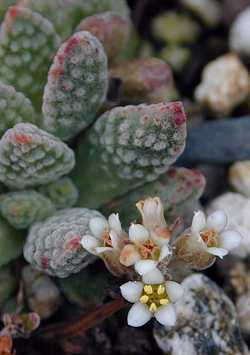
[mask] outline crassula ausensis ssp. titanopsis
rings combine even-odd
[[[76,167],[73,174],[74,180],[80,191],[80,203],[93,207],[98,207],[119,196],[145,183],[155,180],[169,169],[170,165],[175,162],[184,149],[186,136],[186,118],[182,102],[171,102],[148,105],[144,104],[136,106],[117,107],[103,114],[94,124],[80,143],[76,152]]]
[[[191,227],[186,231],[178,232],[178,221],[171,225],[167,224],[164,215],[164,206],[158,197],[138,201],[137,207],[141,215],[141,223],[132,223],[128,230],[123,229],[118,214],[111,214],[107,219],[101,214],[94,210],[79,208],[67,209],[58,213],[41,223],[37,223],[31,228],[24,247],[24,255],[26,259],[35,268],[54,276],[66,277],[81,270],[96,257],[100,257],[113,275],[126,277],[129,281],[121,286],[121,293],[126,300],[134,304],[128,314],[128,324],[135,327],[141,326],[154,317],[163,325],[173,326],[176,318],[174,304],[184,292],[180,284],[171,279],[171,262],[174,258],[182,264],[186,263],[188,267],[195,269],[207,268],[215,261],[217,256],[222,258],[232,249],[238,246],[241,240],[241,235],[236,231],[226,229],[227,218],[224,212],[216,211],[206,219],[202,211],[195,213]]]
[[[175,302],[182,297],[184,291],[173,267],[200,270],[211,266],[218,256],[222,257],[239,244],[241,238],[238,232],[226,229],[226,215],[220,210],[207,217],[201,212],[196,212],[190,228],[190,215],[205,186],[205,180],[201,173],[188,169],[171,167],[184,150],[186,138],[186,117],[182,103],[174,100],[178,97],[171,69],[168,64],[156,58],[139,59],[132,49],[135,33],[125,0],[26,0],[0,1],[2,21],[0,33],[0,169],[0,266],[6,265],[23,254],[31,274],[39,275],[39,285],[53,283],[48,276],[68,279],[66,296],[73,294],[70,281],[80,272],[88,272],[89,265],[100,258],[112,276],[122,277],[125,283],[121,287],[122,297],[133,305],[128,314],[128,324],[135,327],[141,326],[154,317],[163,325],[172,326],[175,322]],[[109,105],[108,90],[114,79],[120,79],[122,93],[116,108]],[[40,285],[27,299],[31,311],[37,303],[44,309],[45,303],[39,304]],[[54,288],[52,313],[62,303],[56,283]],[[41,311],[40,318],[47,318],[49,313]],[[10,324],[16,321],[9,317]]]

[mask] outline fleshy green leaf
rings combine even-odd
[[[119,211],[119,216],[124,225],[128,225],[133,221],[135,221],[140,218],[136,204],[139,200],[143,200],[149,196],[158,196],[161,200],[163,204],[165,212],[165,216],[168,222],[171,223],[184,214],[186,208],[190,203],[198,200],[201,196],[205,187],[205,179],[201,173],[197,171],[184,168],[177,168],[171,167],[165,174],[161,176],[155,181],[144,185],[137,189],[132,191],[124,196],[109,203],[102,208],[103,213],[108,216],[115,211]]]
[[[86,308],[97,305],[102,303],[104,299],[107,294],[107,288],[113,286],[114,282],[114,279],[107,270],[98,267],[95,262],[95,265],[90,265],[79,273],[68,278],[60,280],[60,286],[63,293],[69,302],[76,304],[82,307]]]
[[[74,11],[76,11],[76,6],[72,0],[20,0],[18,3],[19,6],[23,6],[28,8],[33,11],[37,12],[47,19],[53,24],[56,31],[62,38],[65,38],[71,34],[76,25],[75,20]]]
[[[35,186],[49,183],[68,173],[74,167],[74,152],[59,139],[31,124],[20,123],[13,128],[8,130],[4,135],[0,141],[0,181],[12,188],[23,188],[29,186]]]
[[[3,135],[7,129],[12,128],[16,124],[23,122],[36,123],[36,115],[30,100],[26,98],[23,94],[16,91],[14,87],[4,84],[0,82],[0,112],[1,116],[0,127],[0,135]]]
[[[177,159],[184,149],[186,136],[186,119],[182,104],[178,102],[163,104],[118,107],[102,115],[81,142],[76,153],[77,164],[73,176],[80,193],[79,206],[85,205],[96,208],[127,192],[148,182],[155,180],[169,169],[170,165]]]
[[[12,260],[18,257],[22,254],[22,250],[24,242],[24,237],[0,217],[0,266],[6,265],[7,264]]]
[[[67,277],[71,274],[77,273],[95,260],[96,257],[86,251],[81,245],[81,240],[83,236],[91,233],[89,229],[89,222],[92,217],[100,217],[105,218],[97,211],[84,208],[73,208],[59,211],[54,215],[43,222],[34,224],[30,229],[24,248],[24,257],[35,269],[40,270],[50,275],[63,278]]]
[[[50,216],[55,212],[55,207],[49,199],[41,194],[35,191],[31,190],[24,190],[26,191],[15,192],[11,192],[4,194],[0,196],[0,211],[3,217],[7,219],[10,224],[17,229],[24,229],[29,227],[33,223],[41,221]]]
[[[60,43],[60,39],[56,33],[52,24],[40,15],[26,8],[15,6],[9,8],[1,26],[0,39],[0,78],[4,83],[12,85],[19,91],[24,93],[32,102],[37,111],[41,110],[42,95],[48,72],[51,61]]]
[[[130,11],[126,0],[72,0],[68,0],[66,1],[71,1],[74,7],[74,12],[75,24],[79,24],[81,20],[88,16],[90,16],[108,11],[111,11],[126,19],[129,18]]]
[[[88,32],[83,31],[75,34],[66,41],[60,48],[49,71],[48,82],[45,88],[44,96],[43,109],[44,118],[43,123],[43,128],[48,131],[63,139],[69,139],[81,130],[87,127],[94,119],[98,110],[105,99],[107,87],[107,58],[101,43],[92,35]]]
[[[75,185],[71,179],[67,177],[64,177],[50,184],[45,186],[41,186],[39,189],[39,193],[40,192],[48,197],[53,203],[56,207],[58,209],[68,208],[72,207],[77,203],[78,197],[78,191]]]
[[[109,64],[117,58],[123,51],[128,44],[129,37],[131,28],[131,22],[116,14],[112,12],[106,12],[99,14],[88,17],[82,20],[77,29],[79,31],[87,31],[94,35],[102,44],[104,48],[108,58]]]
[[[14,274],[9,267],[2,267],[0,270],[0,306],[2,309],[3,304],[10,299],[17,287],[18,282]]]

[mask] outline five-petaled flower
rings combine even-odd
[[[134,265],[136,270],[140,275],[144,275],[157,267],[158,263],[168,257],[172,254],[171,249],[169,245],[169,241],[172,234],[172,229],[167,224],[164,217],[164,209],[161,200],[157,197],[153,198],[148,198],[144,201],[137,202],[137,207],[142,215],[142,224],[132,224],[129,229],[129,240],[127,245],[122,250],[120,256],[120,263],[127,267]]]
[[[118,252],[121,248],[123,244],[123,240],[127,238],[127,235],[122,229],[118,214],[111,214],[108,219],[108,222],[105,218],[99,217],[95,217],[90,220],[89,225],[89,229],[92,234],[84,235],[81,241],[81,245],[89,252],[95,255],[98,255],[110,251],[116,251]]]
[[[123,297],[128,301],[134,304],[129,311],[127,319],[128,325],[135,327],[143,326],[146,323],[154,316],[158,322],[165,326],[173,326],[176,321],[176,315],[175,308],[173,304],[175,302],[183,296],[183,287],[179,284],[173,281],[165,281],[158,269],[156,269],[150,273],[152,274],[150,278],[143,276],[143,282],[137,281],[134,282],[130,281],[121,286],[121,292]]]
[[[216,211],[210,215],[206,218],[205,214],[201,211],[197,211],[194,215],[191,228],[191,237],[195,239],[200,245],[201,249],[212,255],[222,258],[227,255],[229,251],[235,248],[240,244],[242,237],[238,231],[232,230],[226,230],[227,222],[227,215],[222,211]]]
[[[194,215],[191,227],[185,231],[170,245],[170,241],[178,224],[168,226],[164,217],[164,207],[158,196],[140,201],[136,205],[141,214],[143,224],[130,224],[128,235],[122,228],[118,214],[112,214],[107,220],[103,217],[92,218],[89,223],[89,234],[84,236],[81,241],[82,246],[91,253],[101,257],[110,271],[117,276],[130,276],[134,279],[135,275],[130,272],[133,265],[136,273],[140,275],[142,281],[130,281],[121,286],[121,294],[127,301],[134,303],[128,314],[128,325],[135,327],[142,326],[154,316],[163,326],[174,326],[176,319],[174,303],[183,296],[183,287],[175,281],[166,281],[164,276],[160,269],[162,263],[168,264],[174,251],[176,259],[180,258],[189,263],[193,267],[199,270],[207,267],[213,263],[216,256],[222,258],[232,249],[238,246],[241,240],[241,235],[236,231],[226,229],[227,217],[223,211],[217,211],[206,218],[205,214],[199,210]]]

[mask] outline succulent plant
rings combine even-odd
[[[10,268],[6,266],[5,267],[1,267],[0,272],[0,280],[1,284],[0,289],[0,305],[1,309],[2,307],[6,301],[8,301],[11,296],[13,295],[17,288],[17,280],[14,274],[12,273],[11,268]]]
[[[14,228],[19,229],[25,229],[34,223],[44,220],[55,212],[55,207],[50,199],[37,192],[33,190],[22,190],[24,191],[11,192],[1,195],[0,200],[0,213]]]
[[[47,185],[41,186],[38,188],[39,192],[47,196],[53,203],[56,207],[57,209],[61,209],[73,207],[77,202],[78,198],[78,191],[75,185],[72,180],[68,177],[64,177],[60,179]]]
[[[226,256],[232,249],[235,256],[246,257],[249,251],[246,238],[249,198],[236,194],[233,199],[212,202],[208,209],[213,213],[206,216],[198,201],[205,187],[205,180],[202,174],[192,169],[180,168],[179,158],[185,147],[187,131],[186,116],[182,102],[174,101],[182,95],[204,115],[208,114],[207,108],[217,116],[228,114],[249,97],[249,75],[247,67],[236,54],[226,54],[201,68],[210,56],[210,47],[214,49],[212,59],[223,39],[213,41],[214,31],[204,26],[217,27],[222,14],[220,4],[214,0],[180,0],[177,13],[175,8],[152,19],[153,25],[144,44],[137,32],[141,27],[140,4],[136,5],[137,15],[133,25],[126,0],[0,0],[0,14],[3,18],[0,31],[0,265],[0,306],[8,300],[3,309],[3,328],[0,332],[0,353],[2,353],[2,336],[8,336],[9,355],[14,351],[12,337],[28,337],[39,325],[41,319],[47,319],[57,313],[58,318],[73,319],[71,310],[88,312],[77,323],[47,326],[32,339],[58,340],[66,353],[76,353],[80,351],[70,340],[81,333],[85,336],[87,330],[126,305],[126,301],[132,304],[127,317],[128,326],[140,327],[154,317],[163,327],[173,327],[177,321],[179,302],[186,292],[180,282],[194,270],[207,269],[219,258]],[[247,164],[242,178],[239,170],[234,174],[232,184],[240,191],[247,194]],[[199,36],[207,44],[202,54],[195,42]],[[205,125],[195,131],[202,143],[208,139],[199,133],[207,131]],[[195,103],[190,101],[202,68],[202,81],[195,91]],[[217,208],[224,204],[230,218],[228,227],[226,214]],[[248,52],[231,43],[231,48],[244,55]],[[205,143],[199,146],[198,153],[204,152]],[[238,230],[243,234],[243,246],[239,247],[242,237]],[[187,154],[194,154],[191,146]],[[20,276],[19,290],[16,282]],[[177,75],[173,76],[171,66]],[[177,167],[170,166],[177,161]]]
[[[0,217],[0,267],[7,264],[21,255],[24,243],[24,241],[23,234],[16,230],[7,223],[4,219]]]
[[[128,18],[130,13],[127,3],[125,0],[104,0],[100,2],[99,0],[87,0],[83,1],[79,0],[73,0],[73,3],[78,5],[78,10],[80,11],[79,15],[82,18],[96,14],[101,13],[108,11],[111,11],[125,18]]]
[[[29,231],[29,233],[24,248],[24,257],[35,269],[43,271],[52,276],[65,277],[69,276],[72,273],[77,273],[87,265],[93,261],[93,257],[81,247],[80,241],[84,235],[89,233],[89,222],[92,217],[103,217],[100,213],[96,211],[83,208],[74,208],[60,211],[41,223],[34,224]]]
[[[33,125],[26,123],[21,123],[10,129],[8,129],[0,141],[0,181],[12,188],[23,188],[29,186],[33,186],[47,184],[64,175],[71,171],[74,165],[74,154],[72,150],[57,138]]]
[[[120,16],[113,12],[106,12],[99,14],[85,18],[82,20],[77,29],[79,31],[87,31],[94,35],[102,44],[104,48],[109,61],[109,62],[116,61],[120,55],[125,49],[128,44],[128,42],[130,35],[131,25],[130,21]]]
[[[31,333],[39,327],[40,323],[40,319],[39,315],[33,312],[34,313],[26,313],[18,314],[14,313],[10,314],[4,314],[2,318],[2,321],[4,325],[4,329],[2,331],[3,334],[8,334],[12,336],[13,338],[17,338],[21,337],[25,338],[29,337]]]
[[[108,271],[101,268],[95,263],[94,265],[90,265],[78,273],[73,275],[69,278],[65,278],[61,279],[59,285],[62,292],[69,302],[77,305],[84,308],[88,308],[102,303],[105,298],[108,294],[108,290],[112,289],[115,283],[113,278]],[[87,285],[89,287],[83,287],[83,285]]]
[[[74,180],[79,190],[80,196],[78,203],[96,208],[116,197],[124,194],[133,188],[154,180],[168,170],[169,166],[177,159],[184,149],[186,133],[186,119],[182,104],[178,102],[162,104],[118,107],[102,115],[90,130],[79,146],[76,155],[76,168],[74,172]],[[81,170],[84,165],[84,171]]]
[[[75,34],[66,41],[60,48],[49,71],[48,82],[45,88],[43,102],[43,110],[44,118],[42,124],[43,128],[48,131],[63,139],[69,139],[81,130],[87,127],[94,119],[97,112],[104,100],[107,88],[107,62],[106,55],[100,42],[92,35],[88,32],[83,31]]]
[[[0,82],[0,104],[1,116],[2,118],[0,124],[0,134],[3,135],[7,129],[12,128],[16,124],[23,122],[27,122],[31,123],[36,124],[37,119],[36,114],[33,108],[31,101],[25,97],[22,93],[16,91],[14,87],[4,84]]]
[[[56,0],[52,1],[46,0],[18,0],[16,2],[18,6],[22,6],[31,9],[31,10],[40,14],[44,17],[48,19],[53,25],[56,31],[60,36],[61,38],[65,38],[69,36],[79,21],[76,18],[76,11],[78,10],[78,6],[77,1],[61,0]]]
[[[47,19],[43,18],[40,14],[33,12],[29,9],[22,7],[15,6],[8,9],[1,27],[0,36],[0,64],[1,68],[0,72],[1,80],[5,83],[14,86],[16,90],[21,92],[30,99],[38,112],[41,110],[43,90],[46,81],[46,77],[50,63],[60,43],[60,38],[56,33],[52,24]]]
[[[105,216],[111,214],[114,209],[119,210],[119,215],[121,220],[125,225],[129,225],[130,222],[138,220],[139,215],[136,206],[136,202],[144,199],[148,196],[159,196],[163,202],[166,219],[169,223],[173,223],[178,217],[183,217],[188,204],[198,200],[201,196],[205,187],[205,180],[203,176],[200,172],[183,168],[177,168],[171,167],[167,172],[154,181],[146,184],[138,188],[119,198],[115,199],[101,208]]]

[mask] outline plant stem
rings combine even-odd
[[[34,336],[45,340],[49,340],[56,341],[61,339],[70,338],[82,333],[95,326],[111,316],[116,312],[125,307],[126,305],[125,301],[121,298],[120,298],[113,301],[95,309],[95,310],[89,313],[84,315],[78,320],[74,322],[69,324],[65,323],[57,323],[44,328],[34,334]]]

